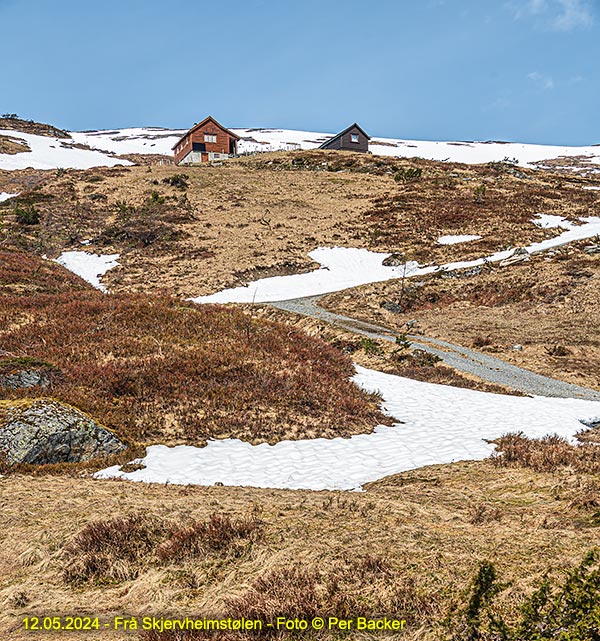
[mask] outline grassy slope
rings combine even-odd
[[[436,625],[454,601],[464,603],[464,593],[481,560],[492,560],[506,585],[499,602],[510,617],[519,601],[546,569],[571,567],[597,540],[598,485],[593,476],[551,464],[546,472],[519,467],[501,467],[488,461],[426,468],[373,483],[365,493],[301,492],[231,488],[172,487],[60,477],[0,479],[5,491],[0,519],[4,536],[0,548],[0,597],[6,605],[0,618],[0,629],[9,630],[27,613],[150,613],[190,615],[270,614],[296,607],[297,614],[348,609],[350,616],[368,612],[406,617],[409,626],[403,640],[446,638]],[[113,518],[141,514],[150,517],[151,531],[132,528],[130,542],[111,549],[118,532],[102,537],[102,533],[77,539],[88,523],[100,521],[108,531]],[[260,532],[228,540],[219,527],[211,540],[189,534],[215,513],[237,520],[260,520]],[[86,555],[102,540],[93,567]],[[85,638],[125,638],[115,634],[91,634]],[[30,638],[15,629],[8,639]]]
[[[205,166],[182,169],[170,166],[146,166],[43,173],[37,192],[22,195],[23,204],[33,201],[43,216],[40,227],[21,228],[12,224],[13,202],[0,207],[8,223],[4,233],[7,242],[51,255],[91,237],[93,250],[123,252],[122,267],[106,276],[113,289],[160,290],[187,296],[199,295],[268,275],[296,272],[311,268],[307,253],[316,247],[336,245],[366,247],[379,251],[401,251],[419,262],[441,262],[484,255],[500,249],[553,236],[555,231],[536,228],[530,221],[538,211],[572,217],[597,211],[598,194],[580,188],[588,182],[575,177],[567,179],[532,171],[513,175],[511,167],[478,167],[418,160],[388,159],[346,153],[300,152],[271,154],[229,161],[218,167]],[[437,246],[434,241],[440,234],[475,233],[485,236],[479,242],[457,246]],[[420,167],[424,173],[418,181],[399,184],[392,178],[398,167]],[[188,174],[188,186],[182,189],[163,182],[183,170]]]
[[[249,318],[240,311],[213,306],[199,307],[170,298],[135,294],[102,295],[58,265],[9,250],[0,250],[0,341],[7,367],[16,359],[27,357],[46,362],[52,382],[50,389],[0,390],[1,398],[50,395],[85,410],[132,445],[154,442],[201,444],[208,438],[238,437],[254,442],[271,442],[287,438],[346,435],[366,431],[385,419],[378,410],[375,398],[360,391],[348,380],[354,371],[349,358],[320,341],[276,323]]]

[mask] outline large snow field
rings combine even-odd
[[[0,134],[24,140],[32,150],[12,155],[0,153],[0,169],[22,169],[28,167],[47,169],[62,167],[86,169],[95,166],[110,166],[130,163],[108,155],[145,154],[172,155],[172,148],[186,131],[185,129],[167,129],[156,127],[143,127],[79,132],[72,132],[72,139],[62,139],[23,133],[12,130],[0,130]],[[533,163],[563,156],[568,157],[581,156],[586,157],[592,166],[597,165],[600,173],[600,148],[596,146],[571,147],[561,146],[492,142],[452,142],[420,141],[386,138],[372,138],[369,149],[373,154],[400,157],[417,157],[435,160],[475,164],[514,158],[521,166],[529,166]],[[297,149],[315,149],[334,134],[328,133],[268,128],[232,128],[241,138],[237,147],[240,153]],[[75,143],[90,146],[92,150],[72,148]]]
[[[146,456],[136,461],[146,467],[133,472],[123,472],[117,465],[98,472],[94,476],[100,479],[116,477],[133,481],[179,484],[245,486],[273,488],[324,490],[354,490],[368,482],[422,466],[486,458],[495,447],[486,441],[510,432],[522,432],[533,439],[555,433],[570,439],[585,427],[580,421],[600,418],[600,403],[573,399],[531,398],[500,395],[421,382],[356,366],[355,382],[367,391],[379,391],[383,397],[383,410],[400,422],[390,427],[379,425],[373,433],[344,438],[282,441],[274,445],[262,444],[255,446],[237,439],[212,440],[204,447],[155,445],[148,448]]]
[[[102,152],[76,148],[72,147],[74,140],[43,136],[19,132],[12,130],[0,130],[0,134],[22,140],[29,146],[30,151],[13,154],[0,154],[0,169],[7,170],[16,170],[29,168],[40,169],[72,168],[83,169],[99,166],[130,165],[130,162],[111,157]]]

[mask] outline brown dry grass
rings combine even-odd
[[[3,135],[0,135],[0,154],[14,154],[31,151],[29,145],[23,140],[16,137],[11,137]]]
[[[82,409],[130,444],[157,442],[201,444],[208,438],[240,438],[253,442],[272,442],[287,438],[333,437],[368,431],[380,422],[389,422],[378,409],[378,397],[361,392],[350,380],[354,372],[350,358],[322,342],[281,324],[251,318],[238,310],[215,306],[198,306],[166,297],[125,294],[107,296],[91,288],[58,265],[11,251],[0,251],[0,339],[4,358],[12,368],[16,359],[36,359],[55,370],[49,389],[0,389],[0,398],[51,396]],[[31,360],[25,360],[24,369],[31,367]]]
[[[19,626],[20,617],[30,614],[90,613],[108,617],[114,614],[196,615],[271,614],[311,607],[318,610],[376,611],[408,619],[407,640],[442,638],[435,625],[453,599],[457,599],[468,586],[481,560],[492,560],[504,580],[513,582],[503,595],[502,604],[508,613],[547,567],[571,567],[598,540],[593,518],[595,508],[572,504],[575,492],[594,477],[567,467],[544,473],[521,467],[499,467],[488,461],[431,467],[391,477],[368,486],[366,493],[298,492],[243,488],[158,486],[117,481],[100,482],[85,478],[16,476],[0,479],[2,502],[0,556],[0,602],[4,604],[0,620],[3,638],[13,641],[30,638]],[[185,532],[198,531],[198,523],[208,524],[216,512],[233,522],[260,519],[263,534],[236,556],[226,548],[160,560],[155,543],[165,538],[163,524],[177,524]],[[112,581],[83,581],[76,588],[64,580],[74,562],[73,551],[98,523],[116,534],[113,520],[143,514],[145,545],[135,546],[139,534],[110,551],[113,570],[126,565],[131,572],[116,573]],[[88,639],[125,639],[128,635],[86,632]],[[146,528],[159,529],[158,539]]]
[[[3,242],[54,255],[91,237],[90,250],[122,252],[122,266],[107,275],[106,280],[116,290],[150,291],[166,288],[177,295],[196,296],[268,275],[294,273],[312,268],[307,253],[319,246],[348,246],[403,252],[410,258],[440,262],[487,254],[505,247],[550,237],[556,232],[535,227],[529,220],[539,211],[573,217],[598,211],[598,194],[580,188],[588,182],[573,177],[566,181],[543,172],[524,171],[525,179],[502,169],[418,160],[390,159],[340,152],[279,153],[230,160],[220,166],[181,167],[153,165],[122,168],[100,168],[83,171],[69,170],[61,177],[46,171],[36,193],[54,197],[38,204],[43,219],[36,229],[25,229],[11,223],[14,203],[3,208],[8,223]],[[476,233],[485,236],[481,241],[459,246],[440,246],[434,242],[439,234]],[[412,182],[394,182],[394,171],[411,165],[423,169],[422,177]],[[189,176],[187,189],[178,189],[163,181],[183,171]],[[153,193],[165,201],[159,206],[150,202]],[[477,190],[485,184],[484,196]]]
[[[585,241],[559,252],[551,259],[544,256],[535,257],[528,263],[484,271],[478,276],[445,279],[429,277],[408,280],[403,295],[400,281],[374,284],[330,295],[321,301],[324,307],[393,328],[399,327],[409,319],[416,319],[419,324],[411,331],[491,353],[502,359],[552,377],[600,390],[600,256],[588,256],[580,248],[589,243]],[[400,302],[405,310],[395,315],[380,306],[386,302]],[[513,350],[516,344],[522,345],[522,351]]]

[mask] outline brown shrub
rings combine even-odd
[[[0,262],[0,339],[3,349],[13,357],[27,357],[51,363],[64,373],[53,387],[52,395],[87,412],[130,443],[172,439],[177,442],[201,443],[208,438],[238,437],[254,442],[274,442],[282,438],[333,437],[370,429],[379,422],[388,422],[376,405],[377,398],[358,389],[350,379],[355,371],[349,358],[323,342],[278,323],[253,319],[236,309],[182,302],[171,298],[130,294],[104,295],[90,288],[55,264],[23,256],[23,269],[19,271],[18,254],[8,251],[9,260]],[[35,391],[0,389],[0,398],[33,395]],[[37,295],[20,295],[24,288]]]
[[[337,562],[324,569],[308,566],[293,565],[268,572],[256,579],[243,595],[228,600],[229,613],[233,617],[244,617],[273,623],[277,617],[309,619],[316,616],[335,616],[341,618],[399,616],[415,621],[431,615],[438,607],[437,595],[427,594],[415,585],[414,580],[402,576],[385,557],[366,556],[345,562]]]
[[[501,467],[518,466],[531,468],[539,472],[552,472],[565,467],[570,467],[579,472],[600,473],[600,447],[592,443],[587,443],[572,445],[563,438],[556,435],[546,436],[541,439],[530,439],[520,434],[507,434],[496,441],[497,451],[491,457],[494,464]]]
[[[65,568],[62,575],[66,582],[75,585],[79,585],[90,582],[99,583],[108,583],[119,582],[133,579],[138,575],[140,562],[152,552],[158,540],[165,536],[165,526],[161,521],[137,515],[131,515],[124,517],[117,517],[109,520],[92,522],[84,527],[64,550]]]
[[[253,543],[264,538],[264,524],[257,519],[249,517],[233,520],[227,515],[213,514],[207,522],[196,522],[186,527],[173,531],[169,538],[158,547],[157,552],[159,559],[164,562],[178,561],[187,557],[203,556],[211,552],[226,554],[236,557],[240,556]]]

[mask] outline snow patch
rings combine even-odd
[[[118,261],[120,254],[102,255],[91,254],[83,251],[68,251],[61,254],[55,261],[82,278],[96,288],[106,293],[107,291],[106,287],[100,282],[105,273],[119,264]]]
[[[11,198],[15,197],[19,195],[19,193],[15,193],[13,194],[5,192],[0,192],[0,202],[3,202]]]
[[[483,238],[479,235],[444,235],[446,236],[441,236],[437,239],[437,243],[443,245],[450,245],[477,240]]]
[[[22,152],[15,154],[0,154],[0,169],[7,170],[17,170],[29,168],[40,169],[72,168],[79,169],[87,169],[92,167],[101,166],[130,165],[129,161],[118,159],[97,151],[73,148],[74,140],[43,136],[19,132],[19,136],[28,144],[30,151]],[[15,135],[13,130],[0,130],[0,135]]]
[[[536,438],[555,433],[570,439],[583,428],[581,421],[600,416],[600,402],[570,399],[515,397],[421,382],[375,371],[358,366],[354,381],[367,391],[378,391],[383,395],[383,411],[402,422],[391,426],[378,426],[373,433],[344,438],[282,441],[274,445],[262,444],[255,446],[237,439],[211,440],[205,447],[177,446],[172,448],[162,445],[149,446],[145,457],[136,461],[146,467],[127,474],[117,465],[95,473],[97,479],[116,477],[133,481],[179,484],[245,486],[270,488],[325,490],[354,490],[368,482],[422,466],[486,458],[495,448],[488,441],[509,432],[522,431],[527,437]]]
[[[476,267],[489,262],[499,262],[513,255],[512,249],[497,252],[485,258],[449,263],[439,266],[420,267],[416,261],[393,267],[384,266],[382,262],[390,253],[377,253],[364,249],[334,247],[317,249],[309,253],[310,257],[321,265],[320,269],[304,274],[266,278],[251,282],[247,286],[228,289],[209,295],[189,299],[197,303],[255,303],[273,302],[323,294],[371,283],[406,277],[420,276],[443,270],[448,271]],[[526,246],[528,253],[536,253],[600,234],[600,217],[584,217],[579,220],[585,224],[576,225],[557,216],[539,215],[536,224],[560,227],[566,230],[552,238]]]
[[[575,226],[572,222],[567,220],[562,217],[557,215],[541,214],[537,214],[537,218],[533,221],[536,226],[543,228],[561,228],[569,230],[574,228]]]

